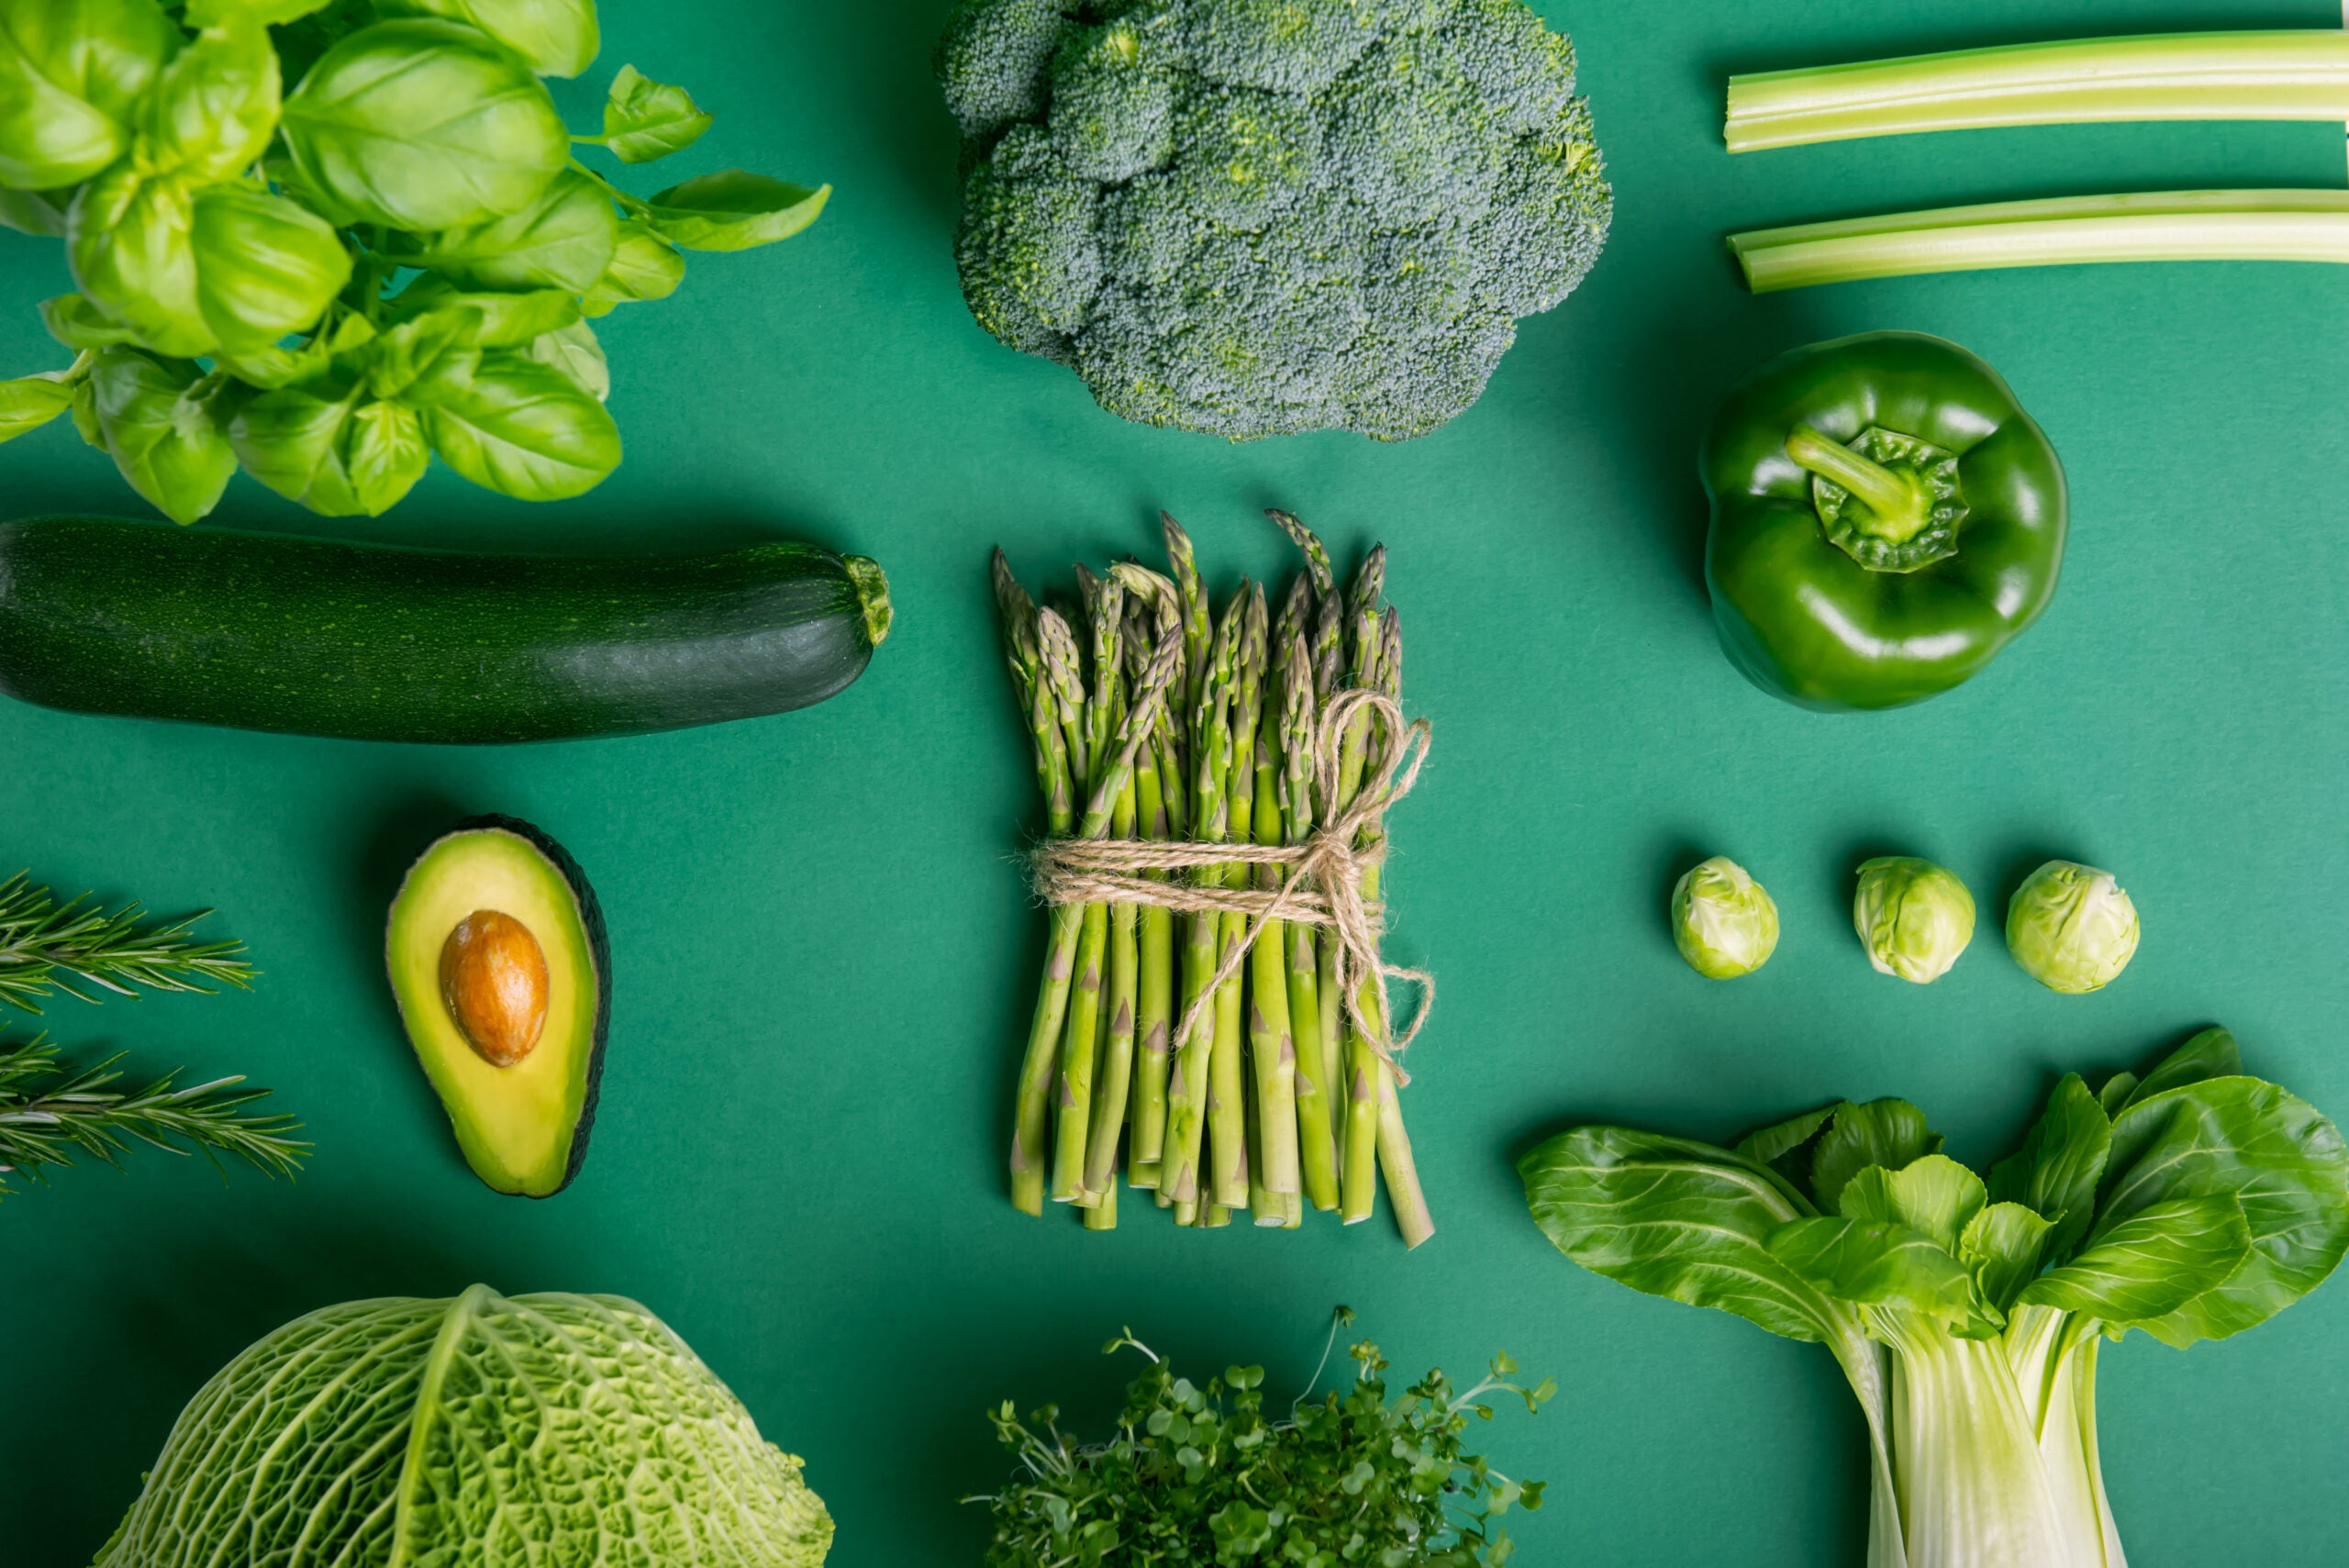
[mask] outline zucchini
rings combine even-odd
[[[886,582],[876,562],[792,541],[683,558],[478,555],[84,517],[52,517],[0,525],[0,693],[58,709],[360,740],[481,744],[633,734],[739,719],[803,707],[838,693],[861,673],[891,624]]]

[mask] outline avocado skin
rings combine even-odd
[[[581,1169],[588,1148],[599,1103],[601,1075],[609,1027],[611,991],[611,971],[607,929],[596,893],[578,862],[553,838],[524,819],[500,814],[484,814],[460,819],[429,842],[418,860],[449,837],[479,830],[501,830],[526,840],[555,867],[575,902],[595,967],[597,991],[592,1037],[585,1070],[584,1094],[562,1181],[548,1193],[509,1195],[540,1199],[552,1196],[566,1189]]]

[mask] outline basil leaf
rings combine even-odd
[[[1863,1305],[1893,1307],[1916,1312],[1954,1327],[1969,1323],[1975,1316],[1970,1276],[1959,1262],[1931,1237],[1900,1224],[1822,1217],[1794,1220],[1773,1229],[1765,1242],[1770,1255],[1810,1285],[1835,1300]]]
[[[238,456],[247,472],[276,492],[320,514],[328,516],[379,515],[404,497],[423,474],[430,458],[416,412],[399,404],[366,400],[359,394],[333,401],[296,391],[280,391],[257,397],[240,411],[229,431]]]
[[[110,318],[83,294],[67,294],[41,302],[39,307],[46,328],[60,344],[78,350],[107,347],[131,340],[131,329]]]
[[[483,223],[429,234],[395,238],[388,250],[406,264],[440,272],[462,287],[476,289],[559,289],[573,295],[584,294],[596,284],[612,261],[619,240],[619,222],[609,198],[598,182],[567,170],[554,178],[540,195],[515,211]]]
[[[343,453],[344,465],[360,508],[369,516],[378,516],[404,498],[427,472],[431,453],[417,412],[395,401],[362,403],[351,417]]]
[[[607,361],[593,328],[584,320],[541,335],[524,347],[524,356],[560,372],[600,403],[607,400],[610,384]]]
[[[664,298],[673,293],[682,280],[685,265],[681,253],[640,221],[631,219],[621,222],[617,248],[606,272],[583,298],[584,312],[591,317],[604,316],[619,304]]]
[[[1956,1254],[1971,1274],[1981,1298],[2002,1313],[2010,1309],[2026,1285],[2035,1277],[2045,1254],[2051,1222],[2020,1203],[1999,1201],[1981,1209],[1965,1228]]]
[[[194,366],[158,359],[136,349],[118,347],[99,350],[92,362],[89,380],[95,422],[106,447],[125,480],[143,497],[177,523],[189,524],[213,510],[237,466],[236,455],[223,431],[228,400],[236,395],[226,378],[202,376]]]
[[[524,206],[569,162],[569,136],[544,87],[512,54],[473,28],[439,20],[404,20],[369,26],[330,48],[284,102],[282,128],[303,181],[353,217],[413,231],[433,231],[473,224]]]
[[[605,145],[625,163],[639,164],[656,161],[693,145],[710,128],[713,117],[700,109],[685,88],[644,77],[631,63],[623,66],[611,84],[603,115]]]
[[[189,27],[203,28],[231,27],[243,22],[274,27],[299,19],[323,9],[330,0],[189,0],[184,16]]]
[[[47,238],[62,237],[66,231],[66,215],[73,192],[70,189],[50,192],[21,191],[0,186],[0,225],[31,236]]]
[[[565,375],[511,350],[493,350],[481,352],[475,363],[450,356],[411,389],[410,401],[423,408],[425,432],[435,451],[464,478],[485,487],[522,499],[551,500],[578,495],[602,481],[621,461],[618,428],[604,406]]]
[[[2230,1195],[2240,1201],[2254,1249],[2241,1268],[2221,1286],[2157,1319],[2137,1325],[2174,1347],[2229,1336],[2264,1321],[2316,1286],[2349,1251],[2349,1150],[2336,1127],[2310,1106],[2273,1084],[2247,1077],[2221,1077],[2195,1083],[2136,1102],[2115,1119],[2107,1176],[2089,1244],[2094,1247],[2127,1220],[2175,1199]]]
[[[141,106],[142,158],[157,171],[176,173],[193,182],[222,181],[245,171],[259,160],[274,134],[281,102],[279,60],[263,28],[250,23],[208,34],[178,53]]]
[[[219,185],[200,192],[195,201],[192,239],[201,314],[217,344],[231,350],[257,349],[314,326],[351,277],[352,261],[340,238],[327,222],[286,199],[246,185]]]
[[[1810,1187],[1821,1211],[1839,1212],[1842,1186],[1870,1164],[1897,1170],[1939,1149],[1943,1139],[1927,1127],[1923,1112],[1907,1101],[1887,1098],[1861,1104],[1847,1104],[1838,1106],[1814,1149],[1810,1170]]]
[[[446,368],[453,374],[468,371],[477,361],[480,351],[474,335],[480,322],[471,313],[460,310],[437,310],[395,326],[373,339],[357,358],[363,367],[368,389],[380,399],[403,397],[416,383]]]
[[[2171,1316],[2226,1283],[2251,1254],[2251,1238],[2242,1206],[2232,1194],[2218,1194],[2152,1205],[2105,1232],[2076,1258],[2033,1282],[2021,1294],[2021,1302],[2080,1314],[2116,1329],[2150,1324]]]
[[[128,160],[84,186],[69,212],[68,253],[76,284],[102,311],[132,330],[140,345],[171,357],[190,358],[210,351],[215,339],[202,315],[193,243],[194,203],[191,192],[178,181],[148,178]]]
[[[563,77],[575,76],[591,63],[600,50],[599,26],[594,0],[378,0],[378,11],[386,16],[430,16],[472,25],[518,53],[539,74]]]
[[[473,319],[467,339],[475,346],[521,348],[544,335],[575,324],[582,318],[579,302],[574,295],[552,289],[517,294],[461,292],[444,278],[428,274],[409,285],[392,304],[398,321],[413,320],[428,312],[469,312]]]
[[[829,185],[812,190],[740,170],[729,170],[692,180],[655,195],[640,216],[660,237],[685,249],[717,251],[739,250],[778,241],[796,234],[815,221],[831,194]]]
[[[183,37],[155,0],[13,0],[0,7],[0,185],[27,192],[77,185],[109,166],[130,148],[132,106],[178,50]]]
[[[0,382],[0,442],[5,442],[46,425],[68,411],[73,402],[74,389],[52,376],[37,376]]]
[[[2077,1073],[2065,1077],[2051,1095],[2045,1110],[2016,1153],[1990,1167],[1989,1184],[1993,1198],[2022,1205],[2054,1222],[2045,1255],[2059,1260],[2066,1257],[2095,1218],[2095,1195],[2110,1151],[2111,1127],[2106,1113]]]
[[[1534,1219],[1561,1252],[1587,1269],[1644,1293],[1735,1314],[1777,1335],[1801,1340],[1849,1341],[1860,1331],[1847,1309],[1829,1298],[1768,1250],[1766,1240],[1784,1224],[1809,1217],[1807,1206],[1765,1168],[1708,1145],[1619,1128],[1588,1127],[1553,1137],[1527,1154],[1518,1166]]]

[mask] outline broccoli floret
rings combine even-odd
[[[1582,280],[1605,240],[1612,202],[1570,45],[1518,0],[963,0],[939,53],[940,76],[964,137],[966,176],[958,254],[965,295],[979,323],[1008,344],[1075,368],[1105,407],[1130,419],[1243,439],[1331,428],[1397,440],[1432,430],[1473,404],[1514,339],[1516,318],[1553,307]]]

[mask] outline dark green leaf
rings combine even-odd
[[[1990,1192],[1997,1201],[2017,1203],[2048,1218],[2054,1226],[2043,1256],[2059,1261],[2070,1254],[2095,1218],[2095,1194],[2107,1164],[2112,1129],[2106,1113],[2077,1074],[2065,1076],[2051,1095],[2045,1110],[2017,1152],[1990,1168]]]
[[[388,249],[405,263],[440,272],[460,287],[484,290],[558,289],[578,295],[595,286],[613,260],[619,238],[619,223],[610,200],[598,182],[565,170],[532,200],[512,212],[480,224],[424,235],[398,237]]]
[[[0,382],[0,442],[6,442],[48,424],[69,410],[73,401],[73,388],[55,377],[37,376]]]
[[[1766,1242],[1770,1253],[1816,1289],[1842,1302],[1899,1307],[1955,1327],[1972,1317],[1970,1277],[1958,1260],[1929,1236],[1902,1225],[1820,1217],[1792,1221],[1773,1230]]]
[[[1969,1270],[1981,1298],[2002,1313],[2010,1309],[2024,1287],[2037,1274],[2044,1258],[2046,1240],[2052,1228],[2050,1221],[2017,1202],[1998,1202],[1981,1209],[1965,1227],[1958,1249],[1959,1261]]]
[[[616,251],[602,278],[586,293],[582,305],[588,317],[605,316],[618,304],[663,298],[673,293],[684,276],[685,261],[677,250],[640,221],[631,219],[621,222]]]
[[[2021,1302],[2083,1315],[2114,1328],[2154,1325],[2223,1285],[2251,1255],[2251,1239],[2240,1203],[2230,1194],[2173,1200],[2150,1206],[2102,1233],[2075,1259],[2036,1279],[2021,1294]]]
[[[1880,1165],[1896,1170],[1941,1148],[1942,1138],[1927,1127],[1923,1112],[1907,1101],[1888,1098],[1839,1106],[1814,1149],[1810,1173],[1812,1194],[1823,1212],[1837,1212],[1842,1185],[1865,1166]]]
[[[182,362],[161,361],[132,348],[117,347],[96,351],[89,376],[95,418],[106,448],[126,481],[143,497],[176,522],[187,524],[211,512],[237,467],[236,457],[225,434],[224,385]]]
[[[2336,1127],[2312,1107],[2271,1084],[2247,1077],[2224,1077],[2190,1084],[2132,1104],[2114,1123],[2112,1151],[2090,1245],[2153,1207],[2183,1198],[2231,1195],[2239,1200],[2254,1247],[2249,1258],[2226,1283],[2165,1317],[2139,1325],[2173,1346],[2226,1337],[2264,1321],[2321,1283],[2349,1249],[2349,1153]]]
[[[685,88],[645,78],[632,64],[623,65],[611,85],[602,118],[607,147],[626,163],[639,164],[655,161],[690,146],[707,131],[713,119],[697,106]]]
[[[1535,1148],[1518,1165],[1534,1219],[1562,1252],[1587,1269],[1644,1293],[1731,1312],[1781,1336],[1806,1340],[1836,1340],[1857,1332],[1851,1317],[1768,1251],[1766,1240],[1781,1225],[1808,1216],[1808,1207],[1765,1168],[1709,1145],[1618,1128],[1577,1128]]]
[[[329,49],[284,100],[282,127],[303,182],[351,217],[400,229],[429,233],[474,224],[522,207],[535,198],[570,161],[569,135],[542,83],[513,55],[469,26],[429,19],[379,23],[353,34]]]
[[[426,434],[434,450],[458,473],[477,484],[522,499],[551,500],[576,495],[596,485],[618,464],[622,452],[618,429],[604,406],[564,374],[510,350],[494,350],[481,352],[477,365],[466,369],[461,357],[448,356],[411,390],[410,400],[423,408]]]
[[[2121,1110],[2172,1089],[2210,1079],[2241,1075],[2243,1071],[2239,1046],[2231,1032],[2221,1027],[2201,1030],[2165,1059],[2132,1089],[2121,1106]]]
[[[79,184],[113,164],[130,148],[132,108],[180,47],[183,37],[155,0],[17,0],[0,7],[0,185],[17,191],[50,191]]]
[[[729,170],[692,180],[654,195],[640,217],[654,231],[673,244],[696,250],[733,251],[774,242],[793,236],[815,221],[829,198],[830,186],[811,190],[740,170]]]
[[[2134,1090],[2139,1081],[2136,1074],[2125,1071],[2114,1073],[2098,1092],[2098,1102],[2109,1118],[2119,1114]]]
[[[377,0],[379,11],[387,16],[430,16],[473,25],[518,54],[538,74],[573,77],[591,64],[601,46],[595,0]]]
[[[1988,1201],[1985,1184],[1976,1173],[1944,1155],[1933,1154],[1920,1158],[1894,1172],[1879,1165],[1865,1168],[1842,1188],[1838,1211],[1842,1217],[1866,1223],[1892,1223],[1923,1233],[1944,1251],[1956,1252],[1961,1234]]]

